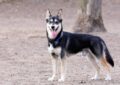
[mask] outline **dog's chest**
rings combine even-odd
[[[60,55],[61,51],[61,47],[58,47],[54,48],[52,44],[49,44],[48,49],[49,53],[51,54],[55,53],[53,54]]]

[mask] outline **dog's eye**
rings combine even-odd
[[[50,24],[53,22],[49,21]]]
[[[55,24],[59,24],[58,20],[57,22],[56,20]]]

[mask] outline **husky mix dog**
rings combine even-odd
[[[46,31],[48,42],[48,50],[51,56],[53,69],[53,75],[47,80],[52,81],[53,81],[55,77],[57,70],[57,61],[60,60],[61,65],[60,67],[61,71],[60,79],[57,81],[64,81],[66,76],[66,59],[68,58],[69,54],[75,54],[84,50],[85,48],[87,52],[88,53],[92,55],[88,57],[92,63],[96,70],[95,76],[90,79],[99,79],[99,76],[100,68],[98,64],[98,61],[104,68],[104,69],[106,72],[105,80],[111,80],[110,71],[110,64],[113,68],[114,64],[114,62],[105,43],[100,37],[86,34],[79,34],[71,33],[63,31],[62,18],[62,9],[60,9],[57,14],[58,15],[52,16],[49,10],[47,10],[46,15],[46,23],[47,27]]]

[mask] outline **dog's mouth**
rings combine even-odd
[[[57,34],[57,32],[56,31],[52,31],[51,34],[53,38],[56,38]]]
[[[57,31],[59,27],[59,25],[57,28],[53,30],[52,28],[51,31],[52,39],[55,39],[57,36],[58,32]]]

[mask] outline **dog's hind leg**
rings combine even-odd
[[[103,56],[100,60],[102,65],[103,65],[104,68],[107,73],[106,74],[105,80],[111,80],[110,69],[108,64],[105,58]]]
[[[61,78],[57,81],[62,82],[65,80],[67,67],[66,65],[67,63],[66,58],[61,58],[60,60],[61,66],[60,70],[61,68]]]
[[[88,54],[89,52],[89,56],[88,57],[95,69],[96,70],[95,74],[96,75],[91,78],[93,80],[99,79],[100,71],[100,67],[98,65],[97,60],[96,60],[94,55],[89,51]]]
[[[57,63],[58,59],[52,56],[51,55],[52,65],[52,69],[53,73],[51,77],[47,79],[49,80],[47,81],[53,81],[56,75],[57,71]]]

